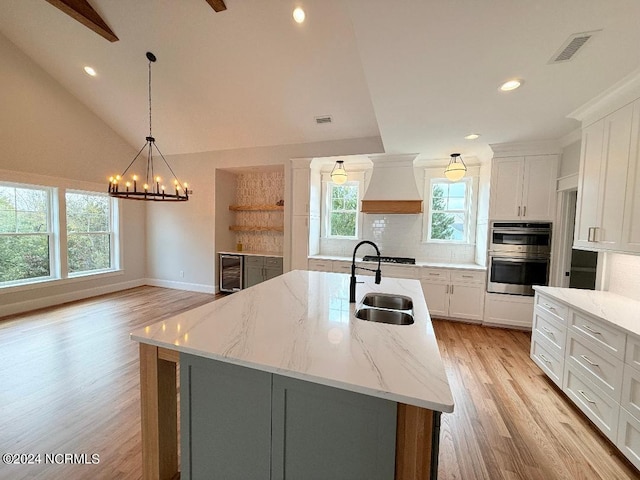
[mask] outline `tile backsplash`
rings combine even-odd
[[[608,254],[607,266],[608,289],[611,292],[638,300],[640,300],[640,256],[617,254]]]
[[[257,172],[253,173],[239,174],[237,178],[237,186],[235,203],[239,205],[274,205],[284,198],[284,172]],[[283,253],[283,233],[271,231],[253,231],[249,232],[236,232],[236,243],[242,243],[244,251],[279,253]],[[236,211],[235,225],[244,226],[259,226],[263,227],[284,226],[284,213],[280,211]]]
[[[423,243],[423,215],[415,215],[363,214],[363,224],[362,239],[370,240],[377,244],[382,254],[386,256],[399,256],[416,258],[416,261],[454,263],[475,263],[475,246],[431,243]],[[320,238],[320,254],[351,257],[355,245],[361,240],[348,240]],[[358,251],[358,256],[369,254],[368,250],[362,247],[362,251]]]

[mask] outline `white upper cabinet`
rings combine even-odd
[[[553,221],[555,214],[556,185],[558,166],[558,155],[534,155],[499,158],[494,158],[492,167],[491,184],[491,197],[490,218],[496,220]]]
[[[634,200],[634,194],[627,195],[629,190],[634,191],[635,178],[637,158],[630,162],[630,156],[632,143],[637,144],[638,129],[633,130],[635,104],[629,104],[584,129],[578,185],[578,199],[574,240],[574,247],[585,249],[623,251],[631,247],[623,243],[623,229],[628,231],[628,245],[633,235],[638,239],[638,219],[634,223],[632,216],[627,214],[638,200]],[[623,228],[625,216],[627,221]]]
[[[621,249],[628,252],[640,253],[640,99],[633,104],[632,131],[629,166],[627,178],[626,192]]]

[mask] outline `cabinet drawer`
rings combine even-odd
[[[545,340],[535,333],[532,335],[531,346],[531,358],[547,375],[557,385],[562,389],[563,373],[564,365],[562,361],[557,358],[551,351]]]
[[[258,256],[246,256],[245,255],[244,260],[245,265],[256,266],[263,266],[264,264],[264,257]]]
[[[617,438],[618,419],[620,407],[614,400],[603,392],[591,382],[585,379],[578,374],[569,361],[565,365],[563,390],[583,413],[612,441],[615,442]]]
[[[313,271],[317,271],[332,272],[332,262],[329,260],[322,260],[308,259],[308,269]]]
[[[546,338],[553,347],[558,356],[564,356],[566,336],[566,326],[560,324],[547,312],[537,307],[534,309],[533,324],[532,328],[533,333]]]
[[[450,273],[452,283],[484,283],[486,274],[484,271],[476,271],[452,270]]]
[[[572,310],[570,316],[571,331],[576,331],[593,341],[598,345],[604,348],[604,350],[612,354],[617,358],[623,360],[626,340],[626,334],[601,321],[598,319]]]
[[[264,265],[268,267],[273,267],[282,268],[283,264],[283,259],[279,257],[264,257]]]
[[[553,316],[554,318],[562,323],[566,323],[568,315],[568,307],[564,304],[542,294],[536,292],[535,302],[535,306],[541,310],[545,311]]]
[[[623,365],[622,361],[596,347],[575,332],[570,332],[567,344],[567,358],[577,372],[590,380],[612,398],[617,401],[620,401],[623,370]]]
[[[620,404],[640,422],[640,371],[636,370],[628,365],[624,365],[624,370],[622,386],[622,392]]]
[[[350,273],[351,271],[351,264],[350,262],[342,261],[333,261],[333,265],[331,271],[339,273]],[[356,271],[357,274],[361,274],[364,272],[360,271]]]
[[[382,275],[391,278],[397,278],[416,279],[418,278],[415,272],[416,267],[406,266],[387,265],[383,265],[381,271],[382,269]]]
[[[626,363],[634,367],[640,371],[640,338],[635,337],[630,334],[627,334],[627,339],[625,359],[625,363]]]
[[[450,282],[450,271],[444,269],[430,268],[422,268],[421,271],[420,278],[426,280],[435,281]]]
[[[640,469],[640,421],[632,416],[623,408],[620,409],[618,432],[616,445],[625,456],[636,468]]]

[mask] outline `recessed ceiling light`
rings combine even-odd
[[[465,136],[464,138],[468,140],[474,140],[480,137],[480,134],[477,134],[473,133]]]
[[[96,76],[97,74],[95,70],[91,67],[90,66],[86,66],[85,65],[84,70],[88,75],[92,76]]]
[[[293,12],[293,16],[294,20],[298,23],[302,23],[305,21],[306,15],[304,11],[301,7],[296,7]]]
[[[500,86],[500,90],[505,91],[509,91],[514,90],[518,88],[522,85],[523,81],[518,79],[514,79],[506,82]]]

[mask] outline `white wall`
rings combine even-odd
[[[149,283],[201,291],[214,291],[217,280],[216,253],[220,249],[216,244],[216,228],[215,213],[218,209],[215,204],[216,169],[227,168],[273,165],[282,165],[285,172],[285,199],[291,199],[290,158],[331,156],[381,152],[383,147],[379,137],[280,146],[252,148],[171,156],[167,158],[176,173],[189,182],[194,193],[187,204],[174,206],[181,211],[159,208],[147,208],[148,243],[147,260]],[[290,205],[285,201],[284,263],[286,272],[289,262],[290,238],[287,234],[290,229]],[[180,277],[179,271],[184,271],[184,277]],[[228,208],[227,201],[221,208]]]
[[[0,157],[0,180],[106,192],[108,172],[125,167],[136,152],[107,125],[76,99],[4,37],[0,34],[0,143],[2,150]],[[121,214],[124,228],[124,269],[121,273],[97,276],[86,279],[55,281],[37,285],[5,288],[0,289],[0,316],[47,306],[143,284],[145,275],[145,214],[142,202],[123,202]]]

